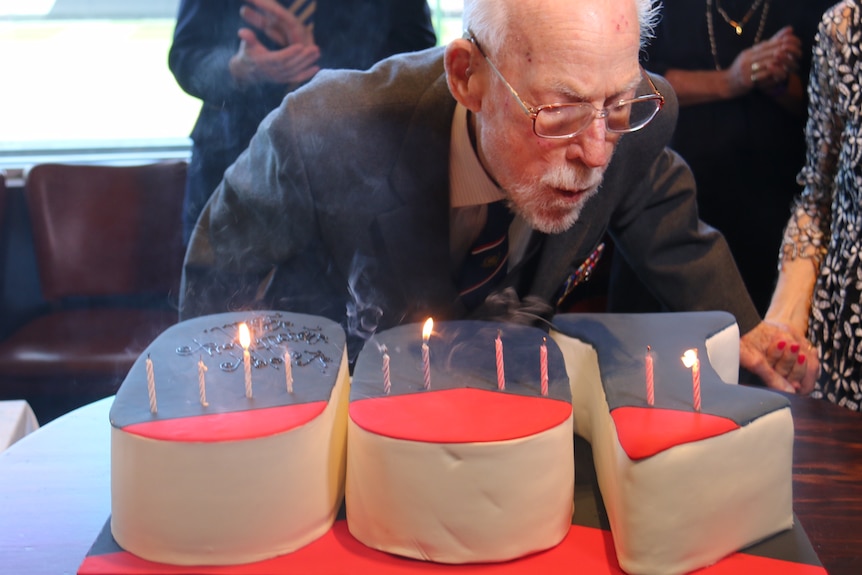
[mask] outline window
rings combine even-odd
[[[432,12],[434,25],[438,38],[438,43],[444,45],[452,40],[462,36],[463,32],[461,19],[463,7],[463,0],[429,0],[429,5]]]
[[[4,87],[0,92],[0,168],[9,163],[33,163],[47,159],[100,159],[106,155],[123,156],[145,153],[165,157],[187,154],[189,132],[200,104],[180,90],[167,67],[167,57],[178,0],[0,0],[0,53],[4,54]]]
[[[3,55],[3,86],[0,95],[0,169],[22,168],[42,161],[124,162],[187,156],[190,134],[201,103],[181,90],[168,69],[167,61],[179,0],[0,0],[0,51]],[[462,0],[428,0],[440,44],[460,35]]]

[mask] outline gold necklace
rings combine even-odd
[[[755,0],[741,21],[736,21],[730,18],[726,12],[721,6],[718,0],[716,0],[716,8],[718,12],[728,25],[729,24],[736,31],[737,36],[741,36],[743,32],[743,28],[751,18],[759,7],[763,0]]]
[[[718,4],[715,5],[719,13],[735,30],[737,35],[741,35],[743,26],[748,22],[758,7],[763,3],[763,9],[757,31],[754,38],[752,46],[759,43],[762,37],[770,4],[770,0],[756,0],[746,15],[740,23],[730,20]],[[716,41],[715,37],[712,10],[712,0],[706,0],[706,13],[707,25],[710,47],[716,70],[721,70],[718,57]]]

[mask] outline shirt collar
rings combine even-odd
[[[453,117],[451,133],[450,168],[450,207],[455,208],[485,204],[505,199],[506,195],[494,182],[488,175],[481,163],[470,140],[467,123],[467,110],[462,104],[457,103]]]

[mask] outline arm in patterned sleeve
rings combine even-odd
[[[807,153],[806,163],[797,179],[804,189],[795,202],[785,231],[779,258],[779,278],[766,318],[788,324],[801,334],[807,333],[808,321],[815,282],[825,256],[830,235],[831,221],[832,193],[840,146],[840,135],[843,130],[843,121],[838,109],[837,95],[833,92],[840,82],[836,75],[841,68],[842,54],[836,43],[836,29],[827,17],[819,29],[817,43],[814,50],[809,88],[809,117],[806,129]]]

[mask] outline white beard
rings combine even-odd
[[[562,165],[549,170],[541,177],[539,189],[534,184],[523,182],[508,187],[511,208],[533,228],[547,234],[556,234],[566,231],[578,220],[583,207],[589,199],[596,195],[604,173],[604,169],[579,170],[571,165]],[[538,191],[546,187],[554,189],[575,190],[586,190],[574,204],[564,199],[546,195]]]

